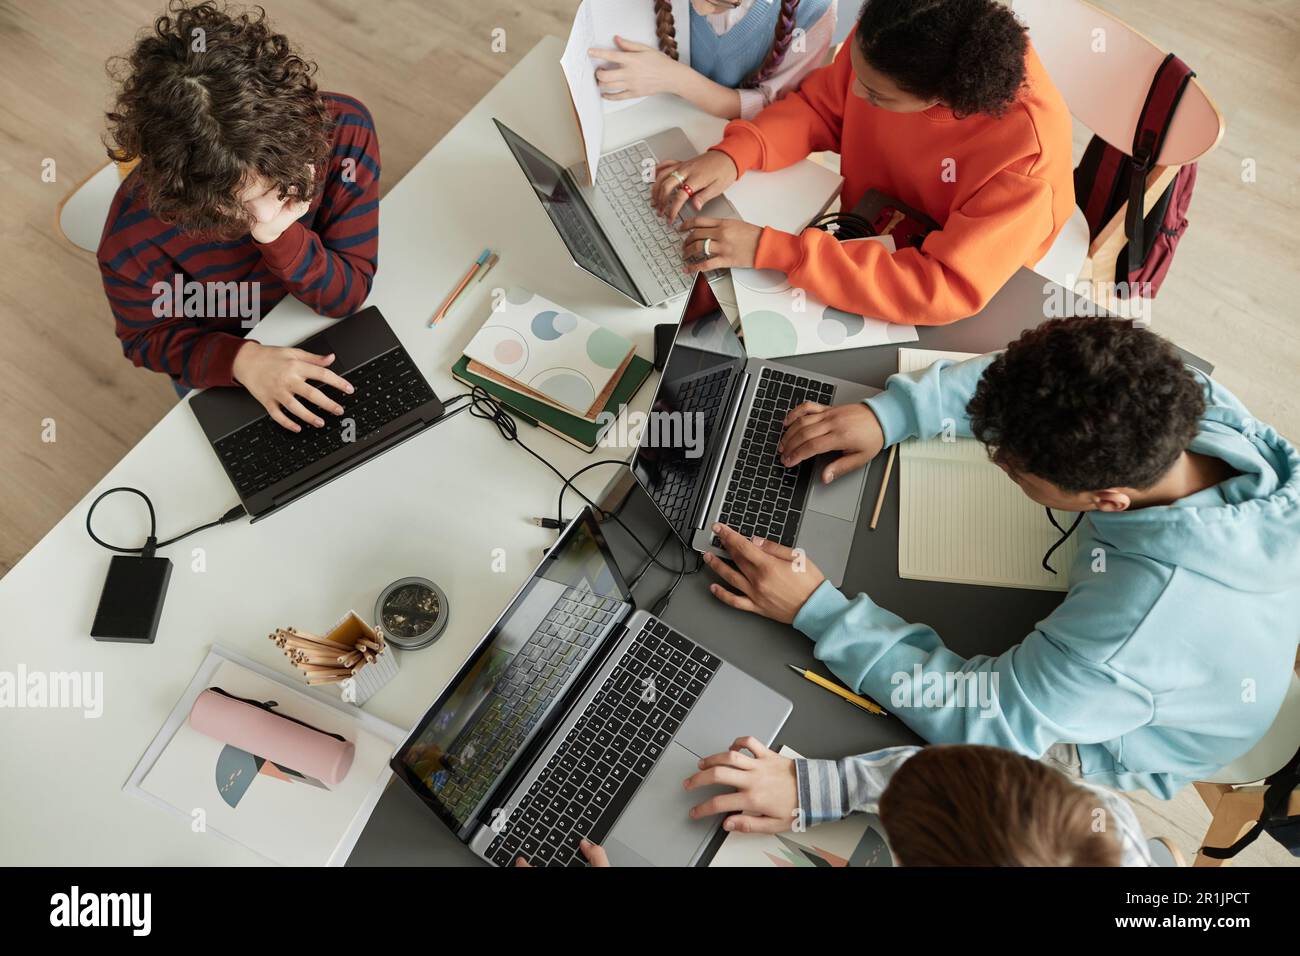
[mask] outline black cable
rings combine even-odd
[[[634,589],[642,578],[651,565],[650,559],[646,558],[631,578],[628,579],[628,588]],[[675,533],[670,529],[661,539],[653,555],[657,557],[669,540]]]
[[[198,526],[172,538],[159,542],[157,538],[157,526],[156,511],[150,498],[141,490],[127,486],[120,486],[107,490],[99,495],[89,508],[86,518],[86,530],[92,540],[105,549],[123,554],[136,554],[146,557],[152,557],[157,550],[175,543],[198,532],[230,522],[246,514],[244,506],[238,505],[228,511],[220,518],[205,524]],[[126,548],[106,543],[93,532],[92,519],[96,508],[104,498],[119,492],[128,492],[136,495],[143,499],[149,511],[150,530],[144,546],[132,548]]]
[[[570,488],[602,517],[618,524],[644,554],[648,556],[654,565],[671,574],[687,574],[684,546],[679,544],[683,559],[680,567],[671,567],[658,560],[649,548],[631,529],[618,514],[607,512],[594,502],[580,489],[573,485],[573,481],[582,474],[598,466],[615,464],[626,465],[625,460],[609,459],[591,463],[567,477],[546,459],[532,449],[518,437],[518,424],[508,411],[480,386],[475,385],[470,392],[454,396],[444,403],[444,408],[450,410],[451,404],[466,399],[469,403],[453,410],[458,412],[468,408],[472,416],[493,422],[504,439],[514,442],[531,456],[547,467],[562,483],[557,508],[557,520],[563,517],[561,511],[564,489]]]
[[[666,609],[675,591],[685,576],[697,574],[704,566],[702,558],[697,554],[695,565],[690,571],[686,571],[684,566],[677,574],[673,583],[663,595],[652,605],[651,613],[657,617],[662,615]],[[685,548],[681,546],[684,558]],[[681,544],[680,539],[678,539],[679,547]]]
[[[830,233],[839,240],[846,240],[872,237],[877,235],[873,226],[867,219],[855,213],[833,212],[826,214],[811,222],[808,226]]]

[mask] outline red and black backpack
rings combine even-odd
[[[1085,214],[1093,240],[1127,200],[1125,231],[1128,244],[1117,259],[1114,281],[1119,298],[1128,298],[1131,290],[1147,290],[1154,297],[1167,273],[1179,240],[1188,226],[1186,215],[1196,179],[1196,163],[1184,165],[1145,218],[1141,214],[1147,175],[1155,165],[1171,121],[1184,92],[1195,73],[1173,53],[1168,55],[1156,72],[1136,127],[1131,158],[1094,134],[1074,174],[1076,201]]]

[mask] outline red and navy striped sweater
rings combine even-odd
[[[260,245],[249,235],[233,241],[216,241],[188,234],[155,218],[137,192],[138,179],[134,172],[123,181],[111,207],[97,253],[103,280],[125,355],[139,366],[166,373],[185,386],[233,386],[232,364],[250,324],[236,308],[228,308],[224,291],[243,285],[244,299],[258,302],[262,316],[289,293],[323,315],[340,318],[357,310],[368,296],[377,265],[380,161],[378,140],[369,111],[356,99],[335,93],[323,93],[333,119],[333,147],[323,190],[313,199],[309,211],[272,243]],[[159,307],[160,295],[172,302],[171,290],[181,291],[187,283],[201,283],[218,294],[188,296],[174,307]]]

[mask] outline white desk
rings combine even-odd
[[[451,621],[437,645],[402,656],[400,676],[365,705],[368,712],[407,728],[419,718],[555,537],[526,519],[553,512],[559,482],[539,464],[501,439],[492,425],[463,413],[254,526],[243,521],[202,533],[163,552],[175,563],[156,643],[149,647],[97,643],[87,636],[110,556],[87,538],[83,523],[90,500],[105,488],[126,484],[147,491],[158,510],[160,538],[214,519],[237,500],[188,408],[174,408],[0,583],[0,670],[103,672],[103,715],[89,720],[78,710],[0,710],[0,864],[254,864],[259,857],[214,835],[193,834],[186,821],[121,792],[121,786],[214,642],[289,672],[287,663],[265,637],[277,625],[325,628],[350,607],[369,619],[380,589],[397,578],[418,574],[438,582],[450,597]],[[650,356],[653,324],[677,319],[677,307],[644,310],[633,306],[571,264],[558,238],[490,120],[495,115],[566,165],[580,159],[580,148],[558,62],[562,44],[551,37],[539,43],[382,201],[379,270],[368,304],[379,306],[441,398],[463,392],[448,371],[483,318],[494,285],[522,284],[634,338],[641,355]],[[748,175],[729,195],[750,219],[795,229],[831,195],[835,181],[824,169],[807,164],[781,173]],[[701,150],[716,141],[723,124],[673,99],[657,98],[609,117],[607,149],[677,124]],[[142,501],[118,494],[97,509],[95,530],[106,540],[127,546],[143,542],[148,522]],[[485,245],[501,252],[501,262],[436,329],[425,328],[426,319]],[[328,323],[294,300],[287,300],[256,331],[256,339],[273,344],[292,344]],[[540,430],[521,426],[521,437],[567,474],[597,458],[631,451],[600,448],[593,457]],[[580,484],[590,496],[599,492],[613,469],[596,469]],[[779,196],[786,222],[760,212],[761,195]],[[504,551],[506,571],[492,573],[496,548]],[[652,390],[646,385],[632,407],[644,410]],[[200,549],[205,569],[198,573],[193,549]]]

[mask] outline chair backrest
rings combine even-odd
[[[111,206],[123,176],[118,164],[110,162],[77,186],[60,204],[57,215],[58,225],[65,238],[78,247],[93,253],[97,251],[101,235]]]
[[[1028,28],[1031,43],[1075,117],[1108,144],[1130,155],[1134,133],[1151,81],[1167,52],[1121,21],[1082,0],[1013,0],[1012,8]],[[1220,142],[1224,129],[1223,118],[1199,82],[1193,78],[1182,97],[1156,163],[1174,167],[1196,161]]]
[[[1209,782],[1238,785],[1257,782],[1283,767],[1300,747],[1300,678],[1292,673],[1288,692],[1276,718],[1267,733],[1251,750],[1209,778]]]

